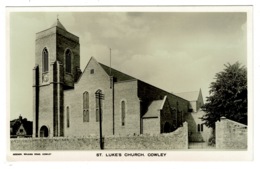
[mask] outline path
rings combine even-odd
[[[210,146],[206,143],[208,142],[189,142],[189,147],[187,148],[192,149],[215,149],[215,147],[214,146]]]

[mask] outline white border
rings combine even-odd
[[[13,151],[8,153],[8,160],[15,161],[32,161],[36,160],[45,161],[51,161],[70,160],[74,161],[97,160],[112,161],[110,160],[133,161],[147,160],[160,161],[191,161],[214,160],[218,161],[221,160],[226,161],[235,160],[239,161],[244,160],[252,160],[252,152],[253,148],[252,143],[252,134],[253,129],[252,112],[253,112],[252,105],[252,63],[252,39],[251,41],[252,35],[252,8],[249,6],[240,6],[232,7],[228,6],[220,7],[214,7],[209,7],[129,7],[92,7],[88,8],[82,7],[67,8],[61,7],[57,7],[49,8],[51,7],[31,8],[26,7],[22,8],[7,8],[7,16],[10,12],[25,11],[47,11],[45,12],[54,11],[67,11],[72,12],[77,11],[81,11],[94,12],[92,11],[111,12],[139,11],[146,12],[221,12],[247,12],[248,16],[247,20],[248,40],[248,70],[249,74],[248,81],[248,101],[249,105],[248,110],[249,114],[248,131],[248,151],[192,151],[188,150],[168,151],[140,151],[146,153],[151,153],[155,152],[160,153],[167,153],[167,156],[160,158],[143,157],[121,158],[117,158],[105,157],[106,152],[122,153],[123,154],[128,151],[103,151],[103,157],[96,157],[96,153],[101,151],[45,151],[47,153],[52,153],[51,156],[12,156]],[[26,151],[26,152],[31,153],[37,152],[37,151]],[[6,121],[11,121],[8,117]],[[129,151],[131,152],[137,152],[139,151]],[[9,145],[6,149],[9,150]],[[38,151],[39,152],[43,152],[43,151]]]
[[[173,1],[169,0],[162,1],[158,0],[150,0],[149,3],[139,0],[134,0],[130,1],[122,0],[119,1],[113,0],[113,2],[110,0],[105,3],[101,0],[92,0],[90,4],[83,0],[68,1],[68,0],[54,2],[54,0],[38,0],[31,3],[25,0],[10,0],[7,2],[1,2],[0,9],[1,12],[0,19],[5,24],[1,24],[1,37],[5,37],[6,33],[5,29],[7,24],[5,14],[5,6],[23,6],[36,5],[40,6],[67,5],[65,4],[74,5],[116,5],[120,4],[127,5],[253,5],[253,16],[254,38],[252,43],[256,44],[260,44],[260,32],[259,34],[260,27],[259,23],[260,9],[259,0],[238,0],[234,1],[230,0],[220,0],[216,1],[202,0],[177,0]],[[88,162],[74,163],[76,162],[60,163],[61,162],[54,163],[38,162],[14,163],[6,162],[6,153],[1,153],[1,168],[11,167],[20,169],[24,167],[29,168],[76,168],[81,167],[100,168],[98,167],[107,168],[115,168],[119,167],[130,168],[136,167],[141,168],[145,167],[154,168],[190,168],[209,168],[213,169],[226,168],[259,168],[259,164],[260,159],[259,152],[260,148],[258,144],[254,144],[254,160],[251,162],[231,162],[227,163],[221,162],[204,162],[206,161],[198,162],[178,162],[150,163],[152,162],[137,163],[129,162],[125,163],[111,162],[113,163]],[[260,64],[258,55],[260,55],[259,48],[257,46],[253,49],[254,57],[254,65],[253,69],[254,73],[254,79],[253,83],[254,87],[254,100],[256,103],[254,106],[254,119],[259,119],[259,107],[257,103],[259,99],[259,85],[260,87],[259,74]],[[5,64],[7,59],[4,57],[0,57],[0,61],[1,67],[0,76],[7,81],[6,70],[6,66]],[[6,90],[7,88],[6,83],[1,83],[1,101],[2,105],[6,105]],[[2,126],[6,126],[6,107],[2,106],[1,112],[3,113],[1,122]],[[6,42],[6,38],[1,38],[1,46],[3,47],[1,51],[2,56],[6,56],[5,46]],[[2,139],[0,144],[2,152],[5,152],[6,148],[6,139]],[[260,143],[259,134],[254,134],[254,143]],[[253,128],[258,129],[260,124],[256,121]],[[0,128],[1,133],[5,133],[6,131],[5,127]]]

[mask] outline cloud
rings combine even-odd
[[[100,62],[109,65],[109,48],[112,48],[112,67],[168,91],[176,93],[186,91],[193,91],[202,88],[204,96],[208,94],[208,86],[214,79],[215,74],[224,68],[224,64],[228,62],[233,63],[239,60],[242,64],[246,64],[247,56],[246,34],[247,30],[246,25],[246,13],[204,13],[144,12],[127,12],[53,12],[49,13],[41,12],[38,13],[28,12],[22,13],[12,13],[11,18],[10,32],[11,40],[11,106],[12,116],[15,117],[20,113],[26,112],[31,117],[32,97],[27,100],[21,98],[32,93],[31,87],[32,83],[32,69],[34,65],[34,53],[35,33],[49,28],[57,18],[57,14],[59,14],[59,19],[66,29],[80,38],[81,67],[83,70],[92,55]],[[18,84],[16,80],[25,77],[30,80],[20,80]]]

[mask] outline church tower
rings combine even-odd
[[[34,114],[33,133],[33,137],[57,137],[64,136],[64,99],[63,95],[64,90],[72,89],[74,88],[74,84],[78,79],[81,73],[80,68],[80,49],[79,38],[67,31],[58,18],[55,23],[49,28],[40,32],[36,33],[35,58],[35,66],[33,70],[33,116]]]

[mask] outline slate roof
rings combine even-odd
[[[115,77],[117,82],[122,81],[133,80],[137,80],[137,79],[133,77],[119,71],[112,68],[111,69],[111,76],[114,76]],[[99,63],[101,66],[105,71],[109,76],[110,74],[110,67],[107,66],[101,63]]]
[[[144,83],[145,83],[147,82],[144,82],[138,79],[126,74],[112,68],[111,69],[111,75],[115,77],[116,78],[116,82],[131,80],[136,80],[140,81]],[[110,67],[103,64],[99,62],[98,62],[99,64],[105,71],[109,76],[110,73]],[[171,94],[181,98],[185,100],[189,101],[191,100],[188,100],[185,98],[178,95],[174,93],[170,93]],[[162,89],[161,89],[157,87],[154,87],[160,90],[165,91]],[[198,94],[196,99],[197,101],[198,96]],[[166,92],[168,93],[170,92],[164,91]],[[150,84],[147,83],[149,86]]]
[[[143,118],[154,117],[158,117],[159,115],[158,111],[162,108],[165,101],[165,99],[163,100],[156,100],[152,102],[148,108],[148,111],[144,114]]]
[[[58,27],[64,30],[66,30],[64,26],[63,26],[59,20],[58,18],[57,21],[50,27]]]
[[[174,94],[186,100],[191,101],[197,101],[199,96],[199,91],[194,91],[192,92],[186,92],[180,93],[176,93]]]

